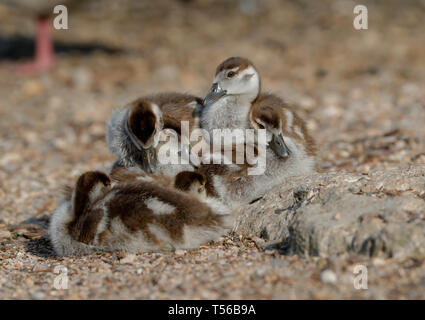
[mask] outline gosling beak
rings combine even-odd
[[[212,87],[211,88],[207,94],[203,101],[203,105],[205,106],[216,101],[227,93],[227,91],[222,89],[220,87],[218,83],[213,83]]]
[[[279,156],[283,158],[287,158],[291,153],[290,149],[287,146],[284,141],[282,134],[277,135],[279,136],[274,135],[269,145],[270,145],[271,149]]]
[[[157,152],[155,148],[151,146],[150,148],[141,150],[142,154],[142,161],[141,165],[143,170],[148,173],[152,173],[155,172],[157,165]]]

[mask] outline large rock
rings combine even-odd
[[[254,203],[240,209],[235,231],[248,236],[257,236],[270,240],[280,240],[277,246],[282,253],[321,256],[337,255],[347,253],[354,253],[383,257],[406,256],[418,257],[425,256],[425,166],[420,165],[398,170],[382,171],[366,174],[335,172],[293,178]]]

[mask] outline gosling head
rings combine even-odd
[[[111,180],[107,175],[102,172],[98,171],[90,171],[81,175],[78,179],[76,183],[73,195],[73,200],[74,214],[77,216],[82,214],[86,208],[105,194],[110,190],[111,186]]]
[[[206,191],[205,187],[206,181],[206,177],[201,173],[189,171],[182,171],[176,175],[175,179],[175,183],[174,185],[177,189],[197,195],[207,198]]]
[[[252,127],[256,129],[266,129],[266,142],[275,153],[282,158],[287,159],[291,153],[291,151],[285,142],[283,133],[287,132],[288,122],[285,113],[281,112],[281,106],[271,99],[270,104],[266,105],[261,108],[251,108],[249,115],[249,117]],[[293,118],[292,112],[291,114]]]
[[[143,99],[139,99],[132,104],[128,110],[126,115],[126,119],[124,126],[126,132],[131,141],[141,154],[141,165],[143,170],[149,173],[155,172],[157,161],[157,157],[156,146],[158,142],[159,133],[162,129],[163,126],[162,113],[158,106],[154,103]]]
[[[232,96],[247,102],[252,102],[257,98],[260,92],[260,77],[252,62],[245,58],[239,57],[232,57],[227,59],[217,67],[212,86],[210,90],[203,101],[204,106],[206,106],[217,101],[222,98]]]

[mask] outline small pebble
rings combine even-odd
[[[341,215],[338,213],[333,216],[333,220],[338,221],[341,219]]]
[[[134,262],[136,258],[136,255],[134,254],[130,254],[126,256],[120,260],[120,263],[123,264],[130,264]]]
[[[320,276],[320,280],[325,283],[335,284],[337,282],[337,278],[336,273],[331,270],[327,269],[323,271]]]
[[[185,250],[176,250],[175,253],[176,256],[184,256],[186,252]]]
[[[31,296],[34,299],[43,299],[45,296],[45,294],[41,292],[34,292],[36,293],[32,293]]]
[[[1,230],[0,233],[0,239],[4,238],[8,238],[12,235],[11,234],[9,231],[5,230]]]

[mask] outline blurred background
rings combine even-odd
[[[425,0],[396,1],[392,0],[371,1],[331,0],[316,1],[298,0],[158,0],[104,0],[70,1],[68,7],[68,30],[54,30],[50,22],[56,56],[55,65],[46,73],[24,73],[15,65],[31,60],[34,54],[37,12],[32,6],[41,0],[30,1],[31,5],[18,1],[12,6],[5,0],[0,0],[0,219],[5,223],[15,222],[25,217],[52,212],[56,205],[57,189],[61,184],[72,181],[84,170],[107,168],[113,160],[105,145],[105,123],[112,110],[144,94],[169,90],[189,92],[203,97],[209,88],[216,65],[229,56],[242,55],[252,60],[262,76],[263,89],[277,94],[297,107],[317,140],[323,169],[366,172],[425,162],[425,23]],[[369,30],[354,30],[353,25],[353,8],[358,4],[367,5],[369,17]]]
[[[321,270],[336,263],[344,267],[362,260],[300,259],[295,256],[272,258],[253,248],[255,242],[232,244],[232,237],[224,239],[221,250],[196,250],[184,256],[154,253],[137,256],[138,264],[130,265],[134,256],[126,257],[129,268],[119,263],[119,254],[93,255],[79,259],[53,259],[48,243],[34,224],[47,225],[48,218],[58,204],[58,190],[64,183],[73,183],[84,170],[107,169],[115,158],[108,153],[105,141],[105,122],[113,110],[144,94],[170,90],[190,93],[203,97],[209,89],[216,65],[230,56],[241,55],[252,60],[261,74],[263,89],[276,94],[297,107],[317,141],[322,170],[329,171],[369,172],[425,163],[425,0],[364,0],[360,2],[349,0],[156,0],[69,0],[61,2],[68,6],[68,30],[52,29],[52,10],[41,9],[55,0],[0,0],[0,284],[2,297],[41,299],[46,297],[89,298],[241,298],[372,298],[423,297],[423,279],[411,268],[424,262],[409,259],[404,265],[390,264],[383,275],[372,268],[371,282],[379,278],[383,286],[371,285],[371,291],[354,291],[349,286],[320,283]],[[53,56],[45,37],[50,32],[54,41],[55,65],[40,59],[49,71],[27,68],[34,58],[37,35],[43,35],[44,60]],[[72,282],[70,291],[52,290],[53,275],[51,267],[61,263],[68,267]],[[360,3],[368,8],[368,30],[354,30],[354,7]],[[280,271],[279,276],[265,274],[260,267],[274,263]],[[385,263],[375,260],[377,268]],[[405,275],[412,276],[412,281],[405,280]]]

